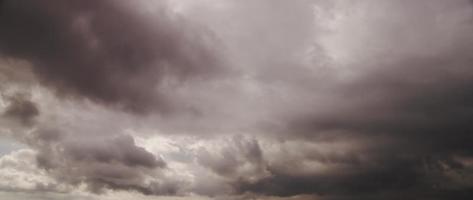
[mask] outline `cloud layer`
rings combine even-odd
[[[471,199],[473,185],[472,110],[473,66],[473,3],[466,0],[375,1],[261,0],[248,1],[184,0],[158,2],[109,0],[88,2],[48,0],[44,2],[3,0],[0,9],[0,93],[0,135],[26,144],[29,149],[16,151],[0,158],[0,175],[16,183],[10,186],[0,181],[0,190],[14,192],[25,191],[74,194],[78,192],[100,195],[140,193],[157,196],[179,196],[185,199],[205,198],[220,199],[311,199],[333,200],[352,199]],[[27,184],[23,177],[30,173],[42,174]],[[23,169],[21,162],[31,163],[31,167]]]

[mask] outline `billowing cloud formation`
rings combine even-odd
[[[154,170],[165,167],[165,163],[142,148],[136,146],[133,140],[130,136],[120,136],[115,138],[106,140],[86,141],[66,141],[52,145],[50,144],[42,148],[37,158],[39,167],[43,168],[47,170],[59,179],[63,179],[71,184],[75,184],[86,183],[90,190],[94,192],[100,192],[104,189],[127,189],[136,190],[148,194],[159,194],[163,195],[176,193],[176,186],[168,185],[164,185],[158,182],[145,180],[149,177],[155,177],[156,175]]]
[[[37,169],[49,177],[50,190],[63,191],[81,190],[101,194],[121,190],[153,195],[180,195],[190,199],[198,195],[219,199],[320,199],[325,200],[354,199],[471,199],[473,195],[472,101],[473,75],[473,3],[467,0],[358,1],[278,0],[241,1],[237,0],[180,0],[155,3],[115,1],[80,2],[72,0],[67,3],[50,0],[42,3],[26,1],[3,1],[0,35],[0,51],[5,59],[2,74],[16,74],[12,77],[3,75],[0,80],[9,85],[0,88],[3,95],[0,100],[2,133],[26,144],[32,149],[28,156],[15,155],[30,162],[35,157]],[[191,112],[176,112],[172,115],[131,115],[118,107],[140,112],[149,110],[166,111],[173,108],[172,104]],[[18,65],[31,67],[33,76],[29,76],[27,71],[13,70]],[[81,101],[75,98],[59,98],[53,94],[87,98],[94,101]],[[233,71],[222,75],[218,70]],[[27,22],[34,23],[30,26],[20,26]]]
[[[6,177],[15,184],[10,185],[4,184],[3,189],[10,191],[28,191],[35,190],[47,192],[71,192],[75,188],[81,187],[90,192],[99,194],[111,190],[124,190],[137,191],[144,194],[163,195],[177,194],[179,189],[175,180],[168,180],[165,173],[166,169],[166,162],[158,155],[153,154],[141,147],[136,145],[134,137],[121,132],[115,133],[109,128],[99,130],[92,127],[78,128],[73,125],[77,122],[81,126],[87,123],[92,126],[92,121],[82,121],[76,118],[72,124],[66,120],[48,117],[46,112],[38,112],[44,104],[34,104],[34,97],[26,98],[31,95],[4,96],[1,100],[7,103],[3,109],[0,118],[1,130],[1,136],[15,139],[33,148],[22,153],[12,155],[13,162],[8,161],[9,157],[5,157],[7,163],[14,165],[0,165],[1,175]],[[38,177],[34,182],[28,183],[26,176]],[[29,167],[24,170],[20,163],[25,161]],[[62,107],[63,112],[68,108]],[[69,115],[73,113],[69,111]]]
[[[67,191],[68,188],[63,186],[59,184],[49,177],[47,175],[44,171],[42,171],[35,167],[35,153],[31,150],[19,150],[8,155],[4,156],[0,159],[0,176],[2,177],[0,185],[3,191],[26,191],[30,190],[59,191]]]
[[[0,41],[1,45],[0,50],[1,55],[8,58],[24,60],[31,63],[33,70],[45,84],[54,88],[64,95],[76,94],[96,101],[114,105],[141,112],[154,109],[168,111],[171,105],[163,96],[168,91],[162,91],[168,82],[181,81],[194,76],[207,75],[217,70],[218,58],[214,54],[214,39],[202,28],[190,24],[162,7],[160,2],[95,1],[91,2],[50,0],[42,2],[32,1],[2,1]]]

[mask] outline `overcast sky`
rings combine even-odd
[[[56,200],[290,200],[465,200],[473,198],[473,3],[468,0],[113,0],[0,0],[0,199],[25,200],[51,199]]]

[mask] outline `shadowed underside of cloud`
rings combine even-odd
[[[83,140],[77,139],[71,140],[54,137],[31,138],[39,151],[37,157],[37,163],[38,167],[45,170],[58,180],[68,184],[75,185],[85,183],[90,191],[97,193],[102,193],[105,189],[120,190],[133,190],[141,192],[145,194],[162,195],[168,195],[175,194],[177,190],[176,186],[169,183],[162,183],[152,178],[159,177],[159,171],[166,167],[166,163],[141,147],[136,146],[132,137],[124,135],[113,138],[98,139],[92,140]],[[42,135],[51,134],[49,133],[43,133]]]
[[[10,102],[8,106],[5,110],[3,114],[3,116],[19,121],[21,123],[26,126],[30,125],[33,123],[35,117],[39,115],[39,111],[36,104],[23,95],[22,94],[18,94],[12,97],[9,97],[9,102]]]
[[[100,1],[67,1],[50,0],[41,2],[24,0],[25,1],[2,1],[0,24],[0,54],[7,58],[25,60],[31,64],[34,72],[43,83],[55,89],[62,95],[82,96],[102,103],[114,105],[133,111],[142,112],[155,109],[168,112],[172,105],[164,97],[166,81],[182,81],[191,77],[206,76],[217,71],[218,59],[214,54],[214,38],[203,28],[192,25],[160,6],[161,2],[154,2]]]

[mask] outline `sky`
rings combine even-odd
[[[473,197],[473,0],[143,0],[0,0],[0,199],[15,200],[126,200],[398,200],[465,200]]]

